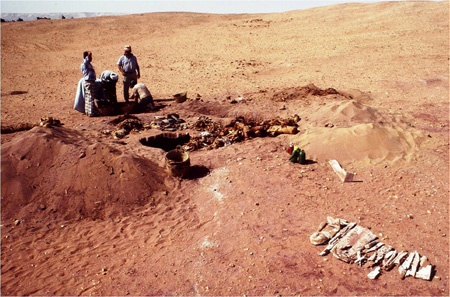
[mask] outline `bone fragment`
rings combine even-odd
[[[378,238],[375,238],[375,239],[368,243],[364,246],[365,249],[369,249],[376,245],[378,242]]]
[[[429,263],[429,261],[427,257],[426,256],[422,256],[421,258],[420,256],[420,265],[419,263],[420,267],[422,267],[427,266]]]
[[[375,269],[368,274],[368,278],[370,279],[374,279],[378,278],[381,273],[381,271],[380,267],[376,267]]]
[[[403,280],[406,276],[406,273],[407,271],[410,267],[413,259],[415,255],[414,253],[410,253],[409,255],[403,263],[399,266],[398,270],[401,277]]]
[[[330,239],[324,233],[320,232],[314,232],[310,237],[310,242],[314,245],[319,245],[324,244]]]
[[[401,264],[402,264],[406,257],[407,257],[408,253],[407,251],[401,251],[401,253],[400,251],[394,260],[394,264],[400,265]]]
[[[385,243],[379,242],[377,244],[367,250],[368,253],[376,250],[385,245],[383,244]]]
[[[426,267],[422,267],[416,274],[415,277],[421,279],[429,281],[431,280],[431,278],[433,267],[432,265],[427,265]]]
[[[413,260],[415,255],[414,253],[410,253],[406,260],[403,262],[401,266],[406,270],[409,269]]]
[[[373,253],[368,259],[368,261],[375,261],[377,254],[378,253]]]
[[[411,267],[410,269],[406,271],[406,275],[404,276],[412,276],[414,277],[417,271],[419,265],[420,259],[420,257],[417,251],[414,252],[414,257],[412,262]]]
[[[382,264],[383,264],[383,268],[387,271],[389,271],[395,265],[394,260],[396,259],[397,253],[395,250],[393,250],[387,253],[386,254]]]
[[[390,246],[382,246],[377,250],[376,255],[377,255],[372,266],[374,266],[381,262],[387,253],[392,250],[392,247]]]
[[[330,160],[329,163],[342,182],[349,182],[353,181],[354,175],[354,173],[348,172],[345,171],[336,160]]]
[[[364,265],[366,261],[364,260],[367,260],[366,256],[361,254],[361,251],[357,251],[357,258],[354,263],[357,263],[361,268]]]
[[[320,232],[321,231],[327,226],[327,222],[321,222],[317,231],[315,232]]]
[[[323,251],[318,254],[322,256],[323,256],[327,255],[334,246],[338,243],[340,238],[341,238],[350,230],[357,225],[355,224],[357,223],[349,223],[349,224],[338,232],[329,242],[327,246]]]
[[[318,230],[310,236],[310,242],[315,245],[319,245],[327,243],[333,236],[341,230],[341,225],[346,225],[349,223],[343,219],[335,218],[328,216],[327,218],[327,222],[322,222],[319,226]]]

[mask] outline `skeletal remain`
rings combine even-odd
[[[398,270],[402,279],[408,276],[412,276],[416,278],[430,281],[432,278],[434,266],[429,263],[429,259],[425,256],[420,256],[417,251],[410,253],[406,251],[397,252],[392,246],[379,242],[377,237],[367,229],[359,226],[355,223],[349,223],[345,220],[329,217],[327,217],[327,222],[324,222],[319,226],[318,231],[311,235],[310,240],[323,240],[328,243],[324,250],[318,254],[323,256],[327,254],[331,251],[335,257],[348,263],[356,263],[361,267],[367,262],[371,262],[369,267],[374,267],[378,264],[382,264],[368,274],[369,279],[377,279],[381,274],[383,270],[388,271],[398,264]]]
[[[379,248],[376,253],[376,257],[373,264],[370,266],[374,266],[381,262],[387,253],[393,249],[391,246],[383,246]]]
[[[417,251],[414,252],[414,257],[412,262],[411,267],[410,269],[406,271],[406,275],[404,276],[415,276],[417,269],[419,265],[420,259],[420,257]]]
[[[323,256],[328,254],[333,247],[338,243],[339,239],[343,237],[346,233],[354,227],[356,226],[356,223],[349,223],[349,224],[338,232],[329,242],[327,246],[319,255]]]
[[[414,253],[410,253],[406,260],[400,265],[398,270],[400,274],[402,279],[403,279],[406,277],[406,273],[407,271],[410,267],[415,255]]]
[[[327,226],[327,222],[321,222],[317,231],[315,232],[319,232],[323,230],[322,229],[326,228],[324,227]]]
[[[375,239],[368,243],[364,246],[365,249],[369,249],[376,245],[378,242],[378,238],[375,238]]]
[[[429,261],[427,257],[425,256],[421,256],[420,259],[420,267],[428,266],[425,264],[429,264]]]
[[[370,279],[374,279],[378,278],[381,273],[381,271],[380,267],[376,267],[375,269],[368,274],[368,278]]]
[[[385,245],[383,244],[385,243],[380,242],[379,241],[376,245],[368,249],[367,252],[368,253],[376,250]]]
[[[423,267],[416,273],[415,277],[420,279],[429,280],[427,281],[431,280],[432,270],[433,272],[433,266],[431,265],[427,265],[426,267]]]
[[[368,259],[368,261],[375,261],[377,254],[376,252],[372,254]]]
[[[391,269],[395,265],[394,260],[396,259],[397,253],[395,250],[391,250],[393,251],[387,252],[385,256],[382,263],[382,267],[387,271]]]
[[[368,229],[357,225],[346,233],[332,249],[331,251],[335,257],[345,262],[349,263],[353,263],[358,257],[357,251],[361,252],[364,248],[365,244],[372,241],[376,236]]]
[[[314,245],[320,245],[325,243],[330,239],[324,233],[320,232],[314,232],[310,237],[310,242]]]
[[[335,219],[331,217],[327,217],[327,222],[322,222],[319,226],[318,231],[314,233],[310,236],[310,242],[315,245],[319,245],[324,244],[329,241],[332,237],[338,233],[341,228],[341,225],[347,225],[348,223],[347,221],[340,219]]]
[[[366,256],[361,254],[361,251],[357,251],[357,258],[354,263],[357,263],[361,268],[364,265],[367,259]]]
[[[407,257],[408,253],[407,251],[401,251],[401,253],[400,251],[394,260],[394,264],[400,265],[401,264],[402,264],[406,257]]]

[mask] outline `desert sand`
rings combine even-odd
[[[391,2],[371,4],[345,4],[283,13],[221,15],[186,13],[157,13],[92,18],[1,23],[1,142],[1,295],[164,295],[211,296],[215,295],[408,296],[449,296],[449,2]],[[104,130],[115,131],[114,116],[90,118],[72,109],[84,50],[91,50],[97,75],[107,69],[115,71],[124,45],[130,43],[141,67],[141,81],[150,88],[159,110],[135,115],[146,127],[116,140]],[[298,133],[267,137],[256,137],[219,148],[190,150],[191,170],[185,178],[172,177],[164,167],[165,150],[140,144],[142,139],[161,134],[161,130],[149,126],[156,116],[177,113],[186,123],[180,133],[200,134],[192,126],[201,115],[223,124],[239,117],[256,121],[299,116]],[[396,268],[371,281],[366,275],[373,269],[343,262],[330,255],[318,256],[323,247],[311,245],[309,237],[328,216],[358,223],[398,250],[417,251],[436,266],[431,282],[408,277],[402,281]],[[356,173],[355,181],[343,184],[327,162],[335,158],[345,170]],[[290,142],[306,150],[306,165],[291,163],[286,148]],[[62,127],[35,126],[43,116],[61,120]],[[181,104],[169,99],[177,93],[187,92],[189,98]],[[121,82],[117,86],[118,99],[123,102]],[[29,127],[13,133],[6,128]]]

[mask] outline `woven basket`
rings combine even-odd
[[[188,153],[181,150],[176,149],[170,151],[166,154],[165,159],[166,168],[171,175],[177,177],[181,177],[185,175],[188,171],[190,166],[190,160],[189,155]]]

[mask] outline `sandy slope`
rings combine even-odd
[[[49,128],[37,127],[25,132],[2,134],[1,194],[2,198],[1,295],[419,295],[448,296],[449,154],[449,11],[447,2],[404,2],[341,5],[277,14],[245,15],[216,15],[181,13],[168,13],[82,19],[1,23],[1,117],[3,126],[38,122],[42,116],[53,116],[65,123],[63,127]],[[183,90],[191,99],[181,104],[158,100],[159,112],[136,115],[146,124],[156,116],[177,112],[190,125],[201,115],[224,121],[240,116],[257,120],[300,115],[299,134],[254,139],[218,149],[191,151],[193,174],[179,181],[164,171],[164,150],[140,145],[139,139],[160,133],[155,129],[133,132],[118,142],[100,131],[113,128],[110,117],[88,118],[72,109],[82,53],[86,48],[94,52],[93,64],[98,74],[107,69],[114,70],[124,44],[131,44],[142,69],[142,80],[157,99],[166,99]],[[409,278],[401,281],[396,270],[383,274],[376,282],[365,277],[370,270],[316,254],[323,249],[312,245],[308,238],[328,216],[340,217],[370,228],[384,241],[399,250],[419,251],[436,266],[436,277],[430,282]],[[310,163],[304,166],[290,163],[285,148],[290,141],[305,148]],[[337,159],[345,169],[356,172],[357,182],[342,185],[328,164],[329,159]],[[320,90],[335,88],[336,94],[315,94],[312,83]]]

